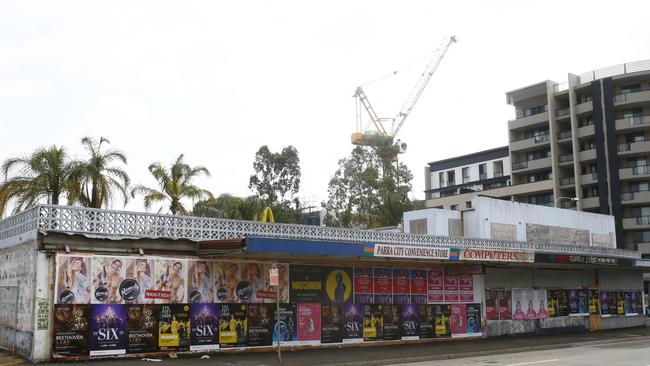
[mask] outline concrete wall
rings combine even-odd
[[[605,237],[611,237],[609,247],[615,248],[615,235],[614,220],[612,216],[562,209],[507,201],[477,196],[472,199],[473,210],[465,212],[464,221],[464,233],[466,237],[492,239],[495,225],[516,225],[516,240],[547,243],[583,245],[591,245],[592,237],[597,237],[597,246],[607,246],[607,243],[603,243]],[[596,236],[591,234],[601,234]]]
[[[454,233],[454,226],[461,224],[457,222],[461,219],[461,212],[452,210],[432,209],[425,209],[421,210],[411,211],[404,213],[404,231],[407,233],[412,233],[410,222],[413,220],[427,219],[427,234],[432,235],[436,235],[449,236],[453,234],[457,234],[462,233],[462,231]]]

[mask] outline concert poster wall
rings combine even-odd
[[[388,268],[379,267],[374,269],[374,283],[375,303],[382,304],[392,304],[393,302],[392,296],[393,292],[392,285],[393,287],[393,268]]]
[[[301,344],[314,344],[316,345],[320,343],[321,323],[320,304],[308,303],[299,303],[297,306],[298,339]]]
[[[588,301],[589,305],[588,307],[589,315],[599,315],[600,313],[599,294],[598,289],[588,289]]]
[[[373,269],[365,267],[354,267],[354,285],[355,303],[364,304],[374,304],[374,290]]]
[[[219,304],[209,303],[195,303],[190,305],[190,350],[195,351],[205,351],[214,350],[219,348],[219,339],[218,335],[219,325],[219,318],[221,313]]]
[[[411,292],[411,303],[418,304],[427,304],[427,270],[415,269],[411,271],[411,282],[410,286]]]
[[[325,303],[321,305],[321,343],[342,343],[342,306],[338,304],[331,304]]]
[[[162,304],[159,308],[159,332],[158,339],[160,351],[173,350],[183,351],[189,349],[190,341],[190,322],[189,305],[185,304]]]
[[[393,304],[403,304],[410,303],[410,270],[401,268],[397,268],[393,270],[394,279],[393,277]]]
[[[435,332],[436,338],[440,338],[451,337],[451,305],[447,304],[436,304],[434,312],[435,316]]]
[[[125,354],[127,348],[128,340],[126,324],[127,319],[126,312],[126,306],[122,304],[96,304],[91,307],[91,312],[90,325],[91,329],[90,338],[90,356],[100,356]]]
[[[435,337],[435,320],[434,305],[426,304],[428,305],[420,305],[419,307],[420,331],[419,337],[422,339]]]
[[[512,292],[509,290],[498,290],[497,296],[498,298],[497,302],[499,307],[498,308],[499,320],[508,320],[512,319],[512,314],[511,310],[512,306]]]
[[[401,307],[400,330],[402,340],[412,340],[419,339],[420,331],[420,326],[419,307],[424,305],[412,304],[402,304]]]
[[[439,303],[444,301],[444,271],[436,271],[430,270],[426,272],[428,276],[427,295],[427,303]]]
[[[401,313],[401,305],[384,305],[383,309],[384,331],[384,340],[397,340],[401,339],[401,331],[400,327]]]
[[[459,275],[444,274],[444,302],[459,302]]]
[[[466,313],[467,317],[466,326],[467,326],[466,333],[469,335],[482,335],[481,322],[481,315],[480,304],[475,303],[471,304],[466,304]]]
[[[334,267],[299,265],[292,265],[290,268],[290,297],[293,303],[301,302],[316,303],[332,302],[342,304],[353,299],[352,267]]]
[[[364,341],[379,341],[383,339],[383,309],[384,305],[380,304],[365,304],[364,307],[363,329],[363,337]]]
[[[75,356],[88,355],[90,350],[90,342],[89,338],[90,330],[90,305],[82,304],[55,304],[53,318],[53,353],[57,356]]]
[[[219,322],[219,340],[220,348],[225,348],[242,347],[246,346],[248,341],[247,332],[247,304],[230,304],[221,304],[221,312]]]
[[[342,334],[343,342],[363,342],[363,304],[344,303],[343,306],[343,323]]]
[[[214,303],[214,289],[215,285],[214,276],[214,262],[202,260],[187,260],[188,270],[188,303]]]
[[[499,320],[498,307],[498,300],[497,298],[498,294],[498,290],[494,289],[485,289],[486,299],[486,316],[487,320]]]
[[[467,308],[466,304],[451,304],[451,329],[452,337],[461,336],[466,335],[467,329],[466,323],[467,317]]]
[[[474,301],[474,295],[473,291],[474,287],[473,280],[473,275],[469,274],[463,274],[459,276],[459,302],[470,302]]]
[[[275,344],[279,338],[282,344],[288,345],[297,344],[298,339],[297,336],[297,304],[293,303],[280,304],[279,313],[279,320],[274,318],[273,325],[272,339]]]
[[[248,346],[268,346],[272,345],[272,334],[275,324],[273,320],[274,319],[275,305],[265,303],[263,304],[249,304],[248,307],[247,321],[248,331]]]
[[[215,302],[220,303],[234,303],[239,301],[236,293],[237,287],[241,280],[241,272],[240,263],[236,262],[219,261],[215,263]]]
[[[74,255],[56,255],[56,261],[57,275],[55,289],[56,287],[55,304],[86,304],[90,303],[91,277],[90,271],[91,267],[91,256]]]
[[[127,322],[128,338],[127,353],[139,353],[156,352],[158,349],[158,331],[160,310],[159,305],[143,304],[130,304],[125,306],[127,307]]]
[[[156,282],[156,288],[160,295],[154,302],[164,304],[175,303],[185,303],[187,298],[187,276],[188,272],[187,265],[187,260],[171,258],[164,258],[158,257],[155,261],[154,269]]]
[[[107,256],[93,256],[91,260],[91,294],[90,299],[92,304],[117,304],[124,303],[119,291],[120,285],[125,279],[125,258],[121,257]]]
[[[155,288],[154,277],[154,269],[155,261],[153,258],[141,257],[125,257],[125,265],[126,269],[125,274],[126,278],[132,281],[131,285],[132,289],[129,296],[127,295],[128,303],[145,304],[153,304],[158,294]],[[132,302],[128,297],[136,296]],[[129,290],[128,288],[124,288],[124,290]],[[156,317],[158,316],[156,312]]]

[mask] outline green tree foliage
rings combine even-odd
[[[59,204],[60,196],[66,194],[69,198],[75,196],[77,191],[76,184],[71,177],[75,163],[69,161],[64,147],[52,146],[48,148],[39,148],[30,155],[22,157],[9,158],[2,164],[1,168],[4,181],[0,185],[0,218],[4,214],[10,201],[15,199],[14,214],[37,203],[39,200],[47,197],[49,191],[52,195],[52,204]],[[11,173],[15,174],[10,177]]]
[[[84,137],[81,141],[89,155],[87,160],[77,163],[73,172],[73,179],[77,181],[79,187],[78,194],[72,198],[86,207],[97,208],[108,206],[112,201],[114,191],[118,191],[124,199],[124,204],[126,204],[128,197],[127,191],[130,181],[128,174],[118,165],[113,165],[114,162],[125,164],[128,162],[126,156],[123,152],[114,149],[102,150],[103,143],[110,144],[109,140],[103,137],[98,140],[88,137]]]
[[[196,216],[243,220],[253,220],[254,216],[265,208],[266,204],[259,198],[255,196],[250,196],[244,198],[225,193],[215,198],[211,198],[197,202],[193,209],[193,215]]]
[[[350,156],[339,161],[339,167],[330,181],[328,187],[328,200],[323,205],[328,211],[325,221],[326,225],[332,226],[354,228],[376,228],[396,225],[401,221],[403,212],[413,207],[407,196],[411,189],[411,181],[413,176],[405,164],[393,162],[390,158],[392,153],[383,154],[381,149],[358,146],[353,149]]]
[[[131,193],[132,197],[139,195],[144,195],[144,208],[149,209],[155,202],[169,202],[168,210],[173,214],[189,215],[190,213],[182,202],[183,199],[200,200],[212,197],[211,193],[192,184],[192,180],[201,175],[211,176],[208,169],[202,166],[192,167],[187,164],[183,161],[185,155],[181,154],[171,166],[169,169],[164,168],[160,163],[156,162],[150,165],[148,169],[159,185],[159,190],[153,189],[142,185],[138,185],[132,189]],[[157,212],[161,212],[162,206]]]
[[[299,217],[300,213],[299,208],[300,204],[297,197],[300,187],[301,173],[299,156],[296,148],[292,146],[284,147],[280,153],[274,153],[270,151],[268,147],[264,145],[257,151],[253,165],[255,174],[250,177],[249,182],[249,188],[272,209],[277,222],[293,222]]]

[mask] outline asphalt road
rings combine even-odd
[[[402,363],[398,366],[505,366],[611,366],[650,366],[650,341],[645,340],[633,340],[609,344],[603,344],[539,351],[472,357],[449,360],[429,361],[410,363]]]

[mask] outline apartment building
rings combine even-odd
[[[567,82],[559,83],[548,80],[506,93],[508,103],[514,107],[516,119],[508,121],[510,169],[511,186],[482,191],[481,194],[521,202],[613,215],[615,219],[617,246],[650,254],[650,169],[648,162],[650,155],[650,60],[646,60],[603,68],[579,75],[569,74]],[[426,207],[461,208],[476,193],[460,193],[455,197],[442,197],[428,196]],[[435,178],[429,174],[428,180]]]

